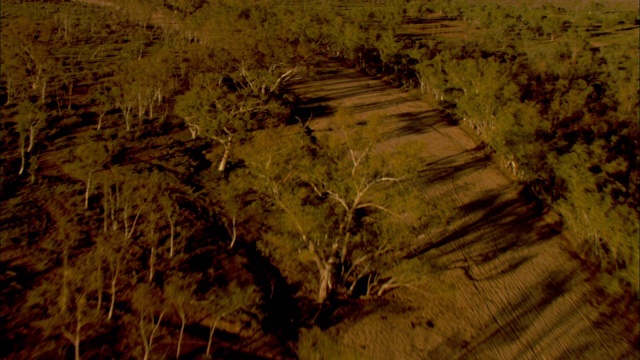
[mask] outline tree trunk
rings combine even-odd
[[[140,324],[141,334],[143,339],[144,353],[143,360],[148,360],[151,346],[151,339],[148,343],[147,340],[146,335],[144,331],[143,332],[144,326],[144,315],[141,316]]]
[[[102,305],[103,291],[104,282],[103,281],[104,279],[102,275],[102,260],[100,257],[98,267],[98,271],[100,278],[99,289],[97,290],[98,294],[98,299],[96,309],[99,314]]]
[[[170,258],[173,257],[174,253],[174,248],[175,230],[175,222],[170,220]]]
[[[103,231],[105,234],[108,230],[108,226],[109,208],[109,200],[110,196],[108,195],[108,191],[109,191],[107,187],[104,187],[103,202]]]
[[[176,355],[176,359],[179,359],[180,354],[181,350],[181,344],[183,337],[184,330],[186,321],[186,316],[185,318],[184,314],[181,314],[181,328],[180,330],[178,342]]]
[[[332,254],[320,273],[320,286],[318,296],[318,300],[320,303],[324,302],[329,295],[332,288],[332,283],[331,278],[333,274],[335,264],[337,263],[336,250],[338,245],[336,242],[333,246]]]
[[[114,312],[116,293],[116,284],[118,271],[116,270],[111,282],[111,300],[110,307],[107,320],[111,320]]]
[[[141,329],[141,333],[143,337],[144,353],[144,360],[148,360],[151,348],[153,344],[153,340],[155,333],[159,327],[163,316],[165,311],[162,311],[158,319],[158,322],[154,324],[154,327],[147,341],[146,336],[143,330],[144,326],[144,316],[141,317],[140,325]],[[151,317],[152,325],[154,322],[152,314]]]
[[[126,131],[130,131],[131,127],[130,121],[131,111],[132,106],[130,105],[128,106],[124,106],[122,109],[124,117],[125,117]]]
[[[29,131],[29,145],[26,151],[30,153],[32,149],[34,144],[35,134],[35,127],[37,124],[35,125],[31,125]]]
[[[147,95],[147,101],[148,111],[148,117],[149,119],[153,119],[153,110],[155,99],[155,95],[153,92],[153,90],[148,90]]]
[[[237,237],[236,221],[236,217],[234,216],[233,215],[232,222],[232,236],[231,243],[229,247],[229,249],[232,249],[236,241]]]
[[[67,110],[71,111],[72,103],[71,101],[73,93],[73,82],[72,82],[69,87],[68,101]]]
[[[89,201],[89,197],[91,182],[92,171],[90,171],[87,182],[86,182],[85,201],[85,205],[84,207],[86,211],[88,209]]]
[[[102,301],[103,297],[102,288],[98,290],[98,300],[96,308],[99,313],[102,305]]]
[[[207,357],[210,356],[210,352],[212,343],[212,339],[218,322],[224,315],[224,313],[223,312],[215,321],[214,323],[212,320],[212,324],[210,328],[209,337],[206,351],[206,355]]]
[[[219,165],[218,170],[220,172],[224,172],[226,167],[226,166],[230,153],[231,142],[231,138],[230,137],[228,141],[225,145],[225,148],[223,156]]]
[[[74,350],[75,356],[75,360],[80,360],[80,328],[81,326],[79,322],[77,325],[77,326],[75,338],[74,342],[75,352]]]
[[[188,124],[188,128],[191,134],[191,138],[194,139],[197,137],[198,133],[198,127],[194,125],[190,124]]]
[[[24,136],[21,135],[21,144],[20,148],[21,160],[21,166],[18,175],[22,175],[24,171],[25,167],[25,161],[26,163],[25,154],[25,141]]]
[[[154,272],[154,266],[156,254],[156,248],[154,247],[151,248],[151,253],[149,263],[150,268],[149,279],[149,283],[151,283],[153,278]]]
[[[43,84],[41,91],[41,103],[43,104],[45,103],[46,91],[46,79],[45,82]]]
[[[320,274],[320,285],[318,295],[318,302],[323,303],[328,296],[331,286],[330,280],[331,274],[331,269],[328,263],[323,269]]]

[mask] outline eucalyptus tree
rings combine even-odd
[[[94,87],[92,87],[92,96],[94,104],[98,114],[98,119],[97,130],[101,130],[104,118],[107,113],[116,107],[116,102],[113,96],[111,89],[106,85],[102,84]]]
[[[243,287],[235,282],[233,282],[226,287],[219,286],[213,287],[205,294],[203,299],[198,302],[199,307],[209,315],[209,330],[208,339],[205,356],[210,357],[214,334],[218,324],[224,317],[232,316],[240,310],[250,308],[258,303],[258,296],[257,289],[252,286]]]
[[[153,350],[154,342],[160,334],[160,329],[164,315],[167,311],[168,305],[165,300],[161,291],[154,287],[144,284],[138,284],[134,291],[132,299],[132,305],[138,321],[138,331],[142,345],[142,358],[146,360],[150,358]]]
[[[31,101],[24,100],[17,106],[17,114],[15,117],[17,124],[17,129],[20,145],[21,166],[18,174],[20,175],[25,171],[26,154],[32,150],[36,140],[36,136],[40,128],[44,126],[47,115],[39,106],[30,102]],[[27,137],[28,139],[28,146],[27,143]]]
[[[61,271],[66,273],[58,276],[67,278],[64,283],[60,280],[49,283],[44,291],[55,291],[52,287],[64,286],[64,289],[57,288],[57,291],[64,292],[68,292],[67,299],[63,306],[62,303],[56,304],[54,293],[43,294],[37,289],[30,294],[32,298],[32,302],[40,301],[40,305],[46,308],[46,317],[36,322],[36,325],[41,328],[46,336],[61,335],[64,339],[69,341],[74,348],[74,359],[79,360],[81,357],[81,343],[89,336],[96,332],[94,327],[98,320],[95,312],[89,308],[88,299],[88,293],[83,287],[87,285],[86,281],[80,278],[84,269],[70,269],[66,268]]]
[[[114,315],[116,300],[121,289],[123,277],[126,283],[139,281],[137,275],[138,269],[130,269],[135,260],[140,258],[142,252],[148,244],[157,244],[157,237],[156,228],[151,226],[156,224],[145,211],[154,194],[154,186],[147,186],[149,180],[148,176],[138,174],[129,169],[117,166],[111,166],[96,173],[97,182],[101,191],[103,220],[102,233],[96,237],[96,244],[106,266],[105,276],[109,285],[110,304],[107,319],[111,320]],[[148,280],[152,276],[154,259],[150,259]],[[162,213],[154,212],[157,222]]]
[[[310,144],[305,134],[286,132],[277,136],[281,139],[276,145],[265,138],[255,140],[250,163],[262,190],[273,207],[275,214],[272,233],[263,235],[262,246],[280,262],[285,271],[295,277],[296,272],[308,273],[310,267],[316,270],[315,283],[318,302],[325,302],[334,288],[352,292],[359,280],[377,275],[377,280],[369,283],[370,287],[377,287],[380,294],[398,279],[382,274],[398,261],[399,256],[427,225],[425,221],[431,214],[430,205],[418,196],[406,182],[421,164],[421,158],[408,146],[391,151],[375,148],[381,139],[373,118],[365,125],[358,125],[354,117],[342,114],[336,123],[345,125],[337,133],[318,139],[317,145]]]
[[[553,205],[562,215],[574,237],[576,247],[585,253],[594,256],[603,268],[616,271],[636,292],[640,287],[638,281],[638,266],[640,250],[638,244],[637,235],[640,230],[637,218],[637,211],[631,208],[632,201],[621,196],[626,186],[620,181],[621,177],[614,175],[628,172],[629,164],[621,157],[612,156],[612,150],[605,139],[599,139],[590,145],[582,144],[574,145],[571,151],[554,159],[556,173],[566,186],[563,197]],[[592,170],[597,167],[600,171],[596,173]]]
[[[43,103],[46,96],[47,87],[50,78],[54,76],[57,69],[57,62],[52,53],[55,42],[51,38],[51,34],[47,32],[46,22],[39,24],[27,17],[21,17],[13,20],[3,27],[1,44],[3,56],[2,65],[2,75],[6,82],[8,102],[31,95],[37,95]]]
[[[43,277],[41,283],[34,289],[29,292],[23,310],[38,314],[38,319],[34,320],[34,325],[41,330],[46,339],[52,340],[56,347],[63,349],[67,348],[57,339],[63,339],[71,344],[74,349],[74,359],[81,359],[81,344],[85,341],[90,340],[102,332],[99,325],[100,321],[99,313],[93,308],[95,299],[100,297],[100,287],[93,282],[98,275],[94,262],[94,251],[78,252],[77,247],[82,239],[73,222],[64,214],[57,219],[58,232],[52,235],[55,239],[50,255],[57,253],[61,264],[54,268]]]
[[[222,145],[224,151],[218,166],[218,171],[223,172],[226,168],[234,143],[240,142],[253,130],[270,125],[273,120],[278,118],[284,109],[277,101],[264,101],[258,97],[252,95],[249,89],[230,91],[218,82],[214,82],[210,76],[202,76],[194,86],[185,94],[177,97],[175,112],[185,120],[194,138],[198,135],[202,135]]]
[[[85,143],[81,144],[71,152],[71,160],[64,165],[64,170],[73,176],[80,179],[85,183],[84,202],[84,207],[86,211],[89,207],[89,201],[93,178],[95,173],[107,166],[111,159],[111,154],[106,142],[99,141],[95,141],[91,139],[87,139]]]
[[[226,58],[233,68],[230,72],[238,85],[251,92],[252,96],[259,97],[263,100],[279,93],[283,86],[303,68],[306,60],[316,52],[312,51],[316,45],[323,42],[323,34],[318,30],[319,24],[313,22],[307,27],[300,23],[299,17],[304,16],[293,8],[280,5],[273,1],[255,1],[247,3],[238,3],[228,2],[223,5],[210,4],[200,11],[201,22],[194,30],[200,43],[215,52],[218,57]],[[306,19],[313,19],[307,15]]]
[[[432,97],[437,101],[444,101],[444,92],[448,85],[448,81],[446,76],[445,67],[451,59],[449,52],[442,52],[438,53],[432,57],[428,53],[414,49],[410,51],[410,54],[418,63],[414,66],[415,74],[419,82],[421,92]]]
[[[131,121],[132,119],[132,112],[137,100],[137,91],[135,84],[131,83],[129,78],[123,74],[116,76],[114,85],[111,89],[111,96],[115,101],[116,107],[121,110],[125,123],[126,131],[130,131],[132,127]]]
[[[186,310],[190,309],[195,302],[195,292],[197,285],[196,277],[174,272],[165,285],[164,292],[164,296],[169,304],[171,304],[181,321],[181,325],[177,343],[176,359],[179,359],[181,353],[181,349],[185,326],[187,322],[187,314],[192,312]]]
[[[175,199],[172,195],[170,191],[166,191],[160,194],[158,200],[163,213],[166,218],[166,220],[169,224],[170,229],[169,242],[169,258],[173,257],[175,252],[176,246],[175,242],[176,240],[176,232],[178,228],[177,223],[181,216],[181,210]]]

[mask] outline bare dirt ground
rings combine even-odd
[[[404,91],[387,86],[383,81],[366,76],[331,60],[319,61],[319,76],[298,81],[292,85],[293,91],[306,100],[305,112],[315,115],[310,125],[315,131],[330,131],[335,120],[332,115],[339,108],[345,108],[363,120],[376,116],[383,117],[387,138],[379,147],[391,148],[403,142],[418,140],[426,154],[432,159],[416,177],[415,185],[423,189],[425,201],[455,203],[456,219],[446,228],[434,229],[406,255],[429,264],[433,270],[424,274],[424,283],[415,288],[401,288],[387,295],[386,299],[348,316],[336,325],[324,330],[344,346],[368,359],[556,359],[581,358],[600,359],[638,358],[637,302],[619,303],[607,300],[615,310],[605,313],[590,278],[590,272],[563,249],[566,239],[557,225],[520,194],[521,187],[502,173],[500,169],[473,140],[444,113],[421,100],[412,98]]]

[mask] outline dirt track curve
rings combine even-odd
[[[374,115],[382,117],[388,138],[380,147],[392,147],[410,140],[418,140],[431,160],[418,175],[417,185],[424,192],[426,201],[456,201],[456,219],[448,228],[432,231],[421,243],[417,243],[409,256],[430,263],[435,271],[425,275],[426,284],[419,289],[402,288],[388,295],[390,299],[385,308],[336,325],[335,330],[344,346],[358,349],[371,359],[601,359],[638,358],[638,349],[627,340],[634,325],[622,317],[610,319],[594,306],[595,292],[586,270],[561,247],[566,240],[553,224],[540,215],[537,207],[519,194],[520,188],[514,181],[506,177],[477,144],[442,111],[411,97],[404,91],[387,86],[383,81],[369,77],[332,60],[318,62],[319,74],[312,79],[299,80],[290,87],[307,102],[301,112],[315,115],[310,125],[316,131],[330,131],[334,119],[331,115],[339,108],[346,108],[357,117],[365,119]],[[635,305],[620,312],[634,311]]]

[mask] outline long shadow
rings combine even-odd
[[[335,109],[326,103],[332,101],[343,100],[375,92],[382,89],[387,89],[387,86],[380,86],[370,87],[363,91],[361,86],[355,86],[340,92],[335,92],[328,96],[321,96],[305,99],[297,104],[292,114],[291,119],[295,119],[296,116],[304,120],[312,117],[317,119],[326,116],[330,116],[335,113]],[[409,100],[404,99],[395,99],[387,101],[367,104],[352,107],[354,112],[360,112],[383,109],[391,106],[400,104]]]
[[[447,264],[445,257],[459,252],[460,248],[464,248],[467,254],[467,260],[477,264],[490,261],[512,248],[523,246],[532,242],[531,237],[520,236],[524,234],[531,234],[538,217],[533,205],[519,198],[504,200],[500,200],[500,194],[493,193],[458,209],[458,218],[480,213],[477,219],[461,225],[433,243],[429,244],[422,252],[438,249],[438,257],[441,263]],[[453,265],[448,264],[448,269]],[[419,249],[416,253],[422,253]]]
[[[498,278],[511,273],[529,261],[532,257],[515,251],[548,240],[558,233],[552,224],[541,224],[541,209],[535,202],[529,201],[522,196],[506,199],[502,198],[500,192],[496,190],[458,208],[456,218],[462,219],[460,224],[442,230],[431,239],[418,245],[406,253],[406,258],[413,258],[419,256],[425,261],[431,263],[434,269],[449,270],[457,268],[462,269],[471,281],[484,281]],[[482,275],[474,274],[475,267],[482,267]],[[509,251],[513,255],[505,256]]]
[[[403,97],[401,98],[394,98],[389,100],[383,101],[375,101],[364,104],[359,105],[352,107],[353,111],[356,113],[360,113],[364,112],[380,110],[390,108],[399,105],[403,104],[410,101],[409,99]]]
[[[492,354],[518,343],[527,343],[527,347],[520,350],[518,355],[512,358],[527,358],[525,352],[531,350],[533,344],[542,340],[546,336],[554,334],[556,328],[560,327],[563,319],[550,325],[548,329],[537,339],[525,339],[526,331],[539,319],[541,314],[555,302],[563,294],[569,290],[575,271],[565,272],[556,271],[551,273],[536,286],[521,294],[517,300],[506,306],[493,315],[491,320],[486,323],[483,330],[479,331],[477,336],[470,341],[466,340],[461,336],[452,338],[444,342],[430,353],[428,357],[437,358],[474,359]]]
[[[330,87],[335,88],[338,90],[353,86],[359,82],[366,82],[373,81],[373,78],[366,75],[360,74],[355,74],[343,72],[338,74],[325,77],[320,77],[314,80],[312,80],[313,82],[312,88],[318,87],[322,89]]]
[[[391,136],[402,137],[400,136],[423,134],[435,130],[437,125],[445,125],[449,127],[457,125],[457,121],[446,112],[440,109],[433,109],[435,110],[406,112],[394,116],[399,118],[398,122],[400,126],[396,129],[390,131],[388,135]]]
[[[454,177],[460,177],[467,173],[486,168],[489,164],[490,160],[490,156],[485,154],[481,148],[476,148],[471,150],[449,156],[427,164],[427,166],[417,174],[411,185],[420,188],[430,187],[442,182],[449,181]]]
[[[345,100],[364,95],[373,94],[379,91],[382,91],[390,89],[385,85],[375,85],[371,86],[359,84],[355,86],[351,86],[339,89],[333,90],[330,95],[326,96],[327,99],[331,101],[338,100]]]

